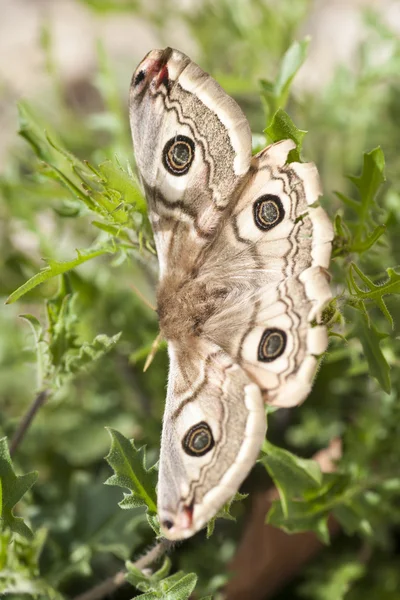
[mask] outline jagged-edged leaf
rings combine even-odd
[[[160,525],[158,515],[156,514],[151,513],[147,512],[146,514],[147,520],[151,528],[152,528],[158,538],[160,535]]]
[[[197,575],[193,573],[187,574],[186,575],[181,572],[180,577],[172,576],[160,582],[160,586],[162,590],[163,594],[161,597],[167,600],[188,600],[196,586],[197,580]]]
[[[362,345],[365,357],[368,362],[369,372],[378,382],[384,391],[389,394],[391,389],[390,367],[380,348],[380,342],[388,337],[386,333],[379,332],[371,320],[368,322],[364,315],[358,313],[356,320],[354,333],[360,341]]]
[[[358,302],[362,304],[363,312],[367,313],[364,302],[367,300],[371,300],[378,306],[393,328],[394,324],[393,319],[383,299],[384,296],[390,294],[400,294],[400,275],[391,268],[386,269],[389,279],[381,284],[375,284],[368,276],[367,277],[355,263],[351,263],[349,270],[349,289],[351,294]],[[355,272],[368,289],[366,290],[361,289],[356,282],[354,274]]]
[[[70,261],[56,261],[48,258],[48,266],[44,268],[21,286],[10,295],[6,302],[8,304],[12,303],[42,283],[49,280],[54,277],[63,274],[92,259],[104,254],[115,252],[117,248],[110,245],[97,249],[85,250],[77,251],[78,257]]]
[[[197,580],[197,576],[194,573],[186,574],[180,571],[170,576],[167,576],[170,570],[171,564],[169,559],[165,558],[163,564],[160,569],[151,574],[145,574],[132,563],[126,562],[127,570],[126,580],[145,594],[137,596],[143,600],[153,599],[174,600],[187,600],[195,588]]]
[[[165,556],[162,566],[156,571],[152,573],[145,573],[128,560],[126,563],[127,573],[126,578],[129,583],[141,591],[149,591],[152,587],[155,588],[161,580],[167,577],[171,568],[171,562],[169,558]]]
[[[37,387],[42,388],[51,368],[48,343],[45,341],[43,329],[40,322],[35,316],[28,314],[23,314],[19,316],[29,323],[34,335],[37,364],[38,382]]]
[[[361,202],[357,204],[357,210],[353,204],[353,207],[361,218],[366,218],[377,193],[380,187],[385,181],[385,160],[382,148],[378,147],[364,154],[363,168],[360,176],[349,176],[349,178],[355,185],[360,195]]]
[[[297,128],[287,113],[283,109],[278,109],[276,113],[275,113],[269,126],[264,130],[271,142],[276,142],[287,139],[293,140],[296,144],[296,148],[289,153],[288,162],[301,161],[301,152],[303,139],[307,132],[308,131],[301,130]]]
[[[150,250],[152,237],[151,227],[147,215],[147,206],[135,176],[129,165],[124,169],[117,159],[113,161],[105,161],[96,167],[87,162],[81,160],[62,146],[60,142],[53,133],[49,133],[26,103],[22,102],[19,106],[20,133],[30,144],[36,154],[41,161],[41,173],[48,178],[61,184],[71,195],[88,209],[104,218],[104,227],[116,225],[113,236],[127,239],[127,231],[132,230],[144,240],[140,244],[140,249],[145,248]],[[75,205],[73,213],[69,212],[69,216],[80,214]],[[131,241],[128,235],[130,248],[136,244],[137,240]]]
[[[154,514],[157,512],[155,486],[156,486],[157,476],[154,467],[147,469],[145,462],[145,447],[136,450],[133,440],[130,441],[117,431],[112,429],[108,429],[112,441],[110,451],[106,458],[107,461],[114,471],[115,474],[108,479],[105,483],[108,485],[115,485],[130,490],[129,494],[124,493],[124,498],[120,504],[121,508],[128,508],[140,506],[146,506],[149,512]]]
[[[1,495],[0,518],[0,525],[1,529],[8,528],[13,532],[21,535],[27,538],[32,538],[32,533],[30,528],[26,525],[21,517],[16,517],[13,513],[14,507],[23,497],[36,481],[38,476],[38,472],[31,472],[27,474],[19,476],[16,475],[13,467],[6,438],[0,439],[0,483]]]
[[[79,371],[101,357],[112,349],[117,343],[121,336],[121,332],[115,335],[110,337],[104,334],[98,334],[90,344],[86,342],[81,345],[77,354],[73,355],[66,355],[65,365],[66,371],[73,373]]]
[[[239,502],[245,499],[248,495],[237,492],[230,500],[223,505],[223,506],[212,519],[208,522],[207,527],[207,539],[214,533],[216,519],[220,518],[228,520],[235,521],[236,519],[231,513],[232,503]]]
[[[289,513],[289,507],[292,500],[296,498],[300,498],[312,490],[318,490],[322,481],[322,474],[319,466],[317,462],[313,460],[299,458],[291,452],[275,446],[266,440],[263,446],[263,454],[260,461],[266,468],[279,492],[280,496],[283,514],[287,516]]]
[[[371,217],[373,209],[377,208],[376,201],[376,196],[381,186],[385,180],[385,160],[382,148],[378,147],[368,153],[364,153],[363,166],[362,171],[360,176],[349,176],[349,178],[354,184],[358,191],[359,199],[357,200],[339,192],[335,192],[338,198],[357,215],[357,221],[354,223],[349,222],[349,226],[353,234],[352,238],[349,242],[347,251],[360,253],[364,252],[372,246],[382,236],[385,231],[385,225],[380,225],[376,226],[373,222]],[[370,229],[371,224],[375,227],[371,233]]]
[[[52,586],[46,579],[39,576],[39,560],[45,543],[47,538],[47,531],[43,528],[36,531],[33,538],[26,539],[20,536],[17,540],[9,530],[0,532],[0,596],[16,598],[26,598],[27,596],[49,600],[63,600],[62,594],[55,590]]]

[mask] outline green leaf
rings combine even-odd
[[[357,221],[353,227],[354,231],[353,251],[358,252],[366,251],[382,234],[384,230],[382,225],[374,228],[374,232],[370,235],[369,228],[372,222],[371,212],[376,206],[376,196],[379,189],[385,180],[385,160],[382,148],[378,147],[368,153],[364,153],[363,168],[360,176],[349,176],[349,178],[355,185],[359,193],[360,199],[356,200],[336,191],[335,193],[342,201],[346,205],[357,214]]]
[[[309,43],[311,38],[308,36],[300,42],[296,41],[292,44],[286,52],[282,60],[278,74],[274,84],[274,96],[279,99],[278,107],[284,108],[286,104],[289,92],[290,86],[295,76],[307,57]]]
[[[13,532],[21,535],[27,538],[32,538],[32,533],[30,529],[24,522],[22,518],[14,516],[13,511],[14,507],[23,497],[36,481],[38,476],[38,472],[31,472],[25,475],[17,476],[14,471],[8,447],[6,437],[0,440],[0,484],[1,494],[0,525],[1,529],[8,528]]]
[[[367,153],[364,154],[364,159],[362,172],[360,176],[349,176],[349,178],[354,184],[358,190],[361,200],[357,210],[360,217],[365,220],[369,211],[374,203],[375,197],[380,187],[385,182],[385,160],[382,148],[378,147]]]
[[[197,577],[194,573],[186,574],[180,571],[170,576],[166,577],[170,569],[170,560],[166,558],[161,568],[154,573],[149,575],[145,574],[132,563],[129,562],[126,564],[128,572],[126,578],[129,583],[145,593],[136,597],[145,600],[162,599],[165,600],[187,600],[190,596],[195,588],[197,581]]]
[[[282,140],[291,139],[296,143],[296,148],[289,153],[288,162],[301,161],[301,152],[303,139],[307,131],[304,131],[297,128],[287,113],[283,109],[278,109],[274,115],[270,124],[264,131],[272,143],[274,143]]]
[[[197,576],[193,573],[183,575],[179,579],[175,578],[174,582],[168,583],[173,578],[171,577],[161,582],[160,586],[162,588],[165,595],[161,596],[167,600],[188,600],[196,586],[197,580]]]
[[[112,253],[116,251],[116,248],[112,248],[109,244],[105,247],[91,250],[77,250],[78,257],[70,261],[62,261],[48,260],[48,266],[44,268],[16,290],[10,295],[6,302],[7,305],[14,302],[17,300],[40,284],[45,282],[58,275],[63,274],[92,259],[107,253]]]
[[[266,440],[263,446],[263,455],[260,461],[265,467],[273,480],[279,492],[282,506],[283,514],[287,516],[289,509],[289,504],[294,498],[303,496],[307,492],[318,489],[322,480],[321,469],[316,461],[300,458],[288,451],[273,445]]]
[[[369,372],[378,382],[384,391],[389,394],[391,390],[390,367],[382,352],[380,345],[381,341],[389,336],[388,335],[378,331],[372,321],[368,322],[362,314],[358,314],[356,321],[355,334],[361,342],[366,360],[368,361]]]
[[[362,578],[366,570],[366,565],[346,557],[342,557],[339,564],[328,567],[324,565],[321,567],[310,569],[305,583],[300,586],[300,595],[310,600],[343,600],[348,597],[347,595],[351,588],[353,583]]]
[[[47,539],[47,531],[43,528],[36,531],[33,538],[16,537],[8,530],[0,533],[0,596],[11,597],[16,599],[30,597],[51,600],[64,600],[63,595],[54,589],[44,576],[40,578],[39,560]]]
[[[50,371],[51,365],[50,367],[49,347],[44,338],[43,328],[38,320],[35,316],[28,314],[24,314],[19,316],[29,323],[34,334],[36,355],[37,359],[37,385],[38,389],[41,389],[45,386],[45,382]]]
[[[208,522],[207,527],[207,538],[210,538],[214,531],[216,519],[220,518],[233,521],[236,521],[236,519],[231,513],[232,503],[240,502],[246,498],[247,498],[248,494],[242,494],[238,492],[229,500],[223,506],[212,519]]]
[[[279,109],[284,109],[286,105],[288,98],[291,84],[298,71],[306,59],[310,37],[307,37],[300,42],[296,41],[288,48],[282,59],[278,73],[274,82],[265,80],[261,80],[261,90],[262,96],[267,105],[269,114],[273,114]]]
[[[328,474],[324,473],[321,485],[316,489],[304,487],[294,492],[294,498],[287,498],[285,512],[281,502],[273,502],[267,518],[267,522],[282,529],[288,533],[295,533],[303,531],[313,531],[323,543],[329,543],[328,517],[331,511],[348,499],[351,477],[340,473]]]
[[[136,449],[133,440],[129,441],[120,433],[112,429],[108,429],[112,442],[110,452],[105,459],[116,473],[105,482],[108,485],[114,485],[131,490],[129,494],[124,494],[124,498],[120,503],[121,508],[128,508],[140,506],[146,506],[149,512],[154,514],[157,512],[155,486],[157,477],[154,466],[147,470],[145,463],[145,448]]]
[[[73,355],[66,355],[65,368],[67,372],[75,373],[102,357],[113,348],[114,348],[121,336],[121,332],[111,337],[104,334],[97,335],[91,343],[85,342],[81,345],[77,354]]]
[[[393,328],[394,328],[394,321],[383,299],[384,296],[390,294],[400,294],[400,275],[391,268],[386,269],[389,279],[385,282],[381,284],[374,284],[371,279],[365,275],[355,263],[351,263],[349,270],[349,291],[354,298],[362,307],[364,313],[367,314],[365,306],[365,300],[372,300],[378,306]],[[367,287],[367,291],[361,289],[356,283],[354,274],[355,272],[358,276]]]

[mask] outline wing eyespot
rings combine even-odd
[[[188,455],[197,457],[202,456],[209,452],[215,445],[214,439],[209,425],[204,420],[189,429],[186,433],[182,441],[182,445],[183,449]]]
[[[184,175],[189,171],[190,167],[193,162],[195,153],[195,145],[192,139],[186,136],[178,135],[169,140],[164,146],[162,160],[163,158],[163,164],[167,171],[173,175],[178,176]]]
[[[262,362],[270,362],[280,357],[283,353],[286,347],[287,340],[287,336],[285,332],[279,329],[273,328],[275,329],[267,329],[263,332],[258,349],[258,360]]]
[[[265,194],[258,198],[253,205],[253,214],[255,223],[258,228],[263,231],[267,231],[278,225],[283,219],[285,215],[285,211],[282,202],[278,196],[270,194]]]

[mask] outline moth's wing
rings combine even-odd
[[[149,206],[149,213],[153,228],[160,266],[160,277],[169,268],[179,268],[182,262],[182,254],[191,256],[193,261],[212,237],[234,191],[248,171],[251,160],[251,134],[249,125],[243,113],[235,101],[206,73],[186,56],[178,51],[169,49],[151,51],[134,72],[130,93],[130,118],[136,161]]]
[[[302,402],[309,393],[318,363],[318,358],[326,349],[328,341],[326,328],[320,324],[322,310],[331,298],[327,269],[329,265],[333,235],[332,226],[325,212],[317,203],[321,193],[317,170],[314,164],[285,163],[288,153],[294,146],[293,141],[287,140],[270,146],[254,158],[251,169],[252,176],[209,254],[201,274],[205,281],[218,279],[225,282],[226,294],[218,309],[208,322],[204,333],[230,355],[260,387],[267,402],[277,406],[292,406]]]
[[[171,539],[187,538],[200,529],[237,490],[257,459],[266,431],[264,404],[259,387],[253,383],[244,370],[219,348],[200,338],[192,338],[184,347],[180,344],[169,343],[170,371],[162,434],[158,490],[158,511],[164,535]]]

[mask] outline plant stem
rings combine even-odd
[[[100,584],[74,598],[73,600],[99,600],[113,593],[126,582],[126,571],[121,570]],[[155,546],[133,564],[138,569],[143,570],[162,556],[166,552],[170,545],[167,540],[163,540]]]
[[[40,408],[46,400],[49,394],[49,390],[43,390],[37,394],[34,400],[21,420],[14,434],[10,444],[10,453],[11,457],[14,454],[25,435],[33,420],[36,414]]]

